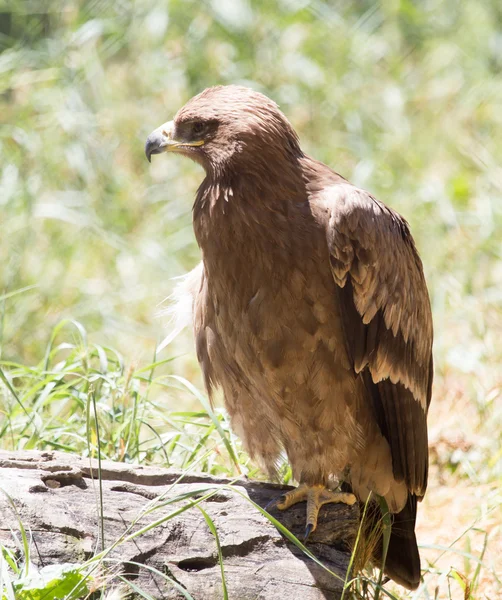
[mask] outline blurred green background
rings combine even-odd
[[[395,208],[408,219],[424,262],[434,310],[436,375],[429,423],[431,464],[430,490],[419,512],[419,535],[423,548],[456,542],[462,551],[463,568],[485,591],[485,598],[496,598],[501,590],[502,364],[502,9],[501,0],[339,0],[196,0],[0,0],[0,363],[6,374],[0,385],[0,439],[4,448],[59,448],[81,453],[99,444],[104,456],[130,461],[157,461],[216,472],[226,460],[218,452],[223,447],[205,407],[201,413],[196,390],[187,394],[152,383],[155,346],[170,330],[165,318],[157,316],[163,300],[173,290],[172,278],[194,267],[200,258],[191,227],[191,205],[204,172],[194,163],[173,155],[146,162],[143,149],[147,134],[172,116],[189,98],[211,84],[240,83],[258,89],[277,101],[300,135],[303,149]],[[188,331],[160,354],[161,359],[180,356],[161,371],[172,381],[175,373],[202,388]],[[54,329],[65,319],[78,320],[93,345],[101,344],[112,351],[82,351],[78,338],[72,350],[62,344],[43,360]],[[97,442],[85,421],[86,407],[95,397],[104,434]],[[492,565],[480,574],[474,554]],[[72,341],[73,332],[59,330],[58,339]],[[116,350],[123,355],[126,367],[110,358]],[[427,558],[431,574],[436,572],[434,555]],[[447,553],[443,569],[448,573],[453,559]],[[206,463],[193,462],[207,448]],[[144,433],[153,431],[156,437],[153,447]],[[248,461],[239,450],[239,461],[248,469]]]
[[[127,356],[151,356],[165,324],[156,317],[157,306],[173,288],[169,279],[193,267],[199,255],[191,229],[191,201],[203,175],[199,166],[175,156],[147,163],[142,150],[147,133],[174,114],[191,96],[209,85],[231,83],[247,84],[276,99],[299,133],[305,149],[401,212],[409,219],[425,264],[435,310],[437,359],[471,371],[500,349],[502,289],[502,26],[502,6],[498,0],[431,0],[420,4],[405,0],[323,2],[319,0],[227,0],[207,2],[184,0],[26,0],[0,3],[0,215],[0,295],[31,286],[35,288],[2,301],[1,357],[26,362],[39,360],[53,326],[66,316],[81,321],[95,340],[118,348]]]

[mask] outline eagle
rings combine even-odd
[[[401,585],[414,590],[420,582],[420,560],[415,533],[417,503],[425,495],[428,473],[427,413],[431,398],[433,329],[430,302],[421,262],[406,220],[391,208],[302,151],[297,133],[274,101],[246,86],[212,86],[193,98],[170,120],[151,132],[144,148],[149,161],[154,154],[174,152],[197,161],[206,172],[193,204],[193,226],[203,261],[185,280],[183,298],[188,298],[198,357],[209,397],[215,388],[221,388],[233,430],[239,435],[247,452],[273,474],[285,453],[298,486],[283,496],[277,508],[284,509],[306,500],[306,534],[315,529],[320,506],[329,502],[355,503],[379,496],[385,499],[393,521],[384,572]]]

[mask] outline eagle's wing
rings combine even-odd
[[[430,401],[433,372],[432,353],[433,330],[430,303],[421,262],[406,222],[402,217],[363,191],[344,182],[324,190],[324,214],[330,216],[327,231],[332,273],[337,285],[347,348],[354,370],[364,378],[380,428],[390,445],[395,480],[405,481],[410,492],[421,498],[425,492],[427,482],[428,460],[426,415]]]

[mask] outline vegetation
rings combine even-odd
[[[204,397],[188,334],[182,334],[157,356],[155,348],[169,327],[156,313],[173,286],[169,280],[194,266],[199,256],[191,228],[190,204],[202,174],[198,166],[177,157],[147,163],[142,150],[146,134],[170,117],[193,94],[215,83],[244,83],[265,92],[279,103],[299,133],[304,148],[407,216],[424,261],[434,309],[436,377],[430,423],[432,469],[429,491],[419,511],[418,535],[422,546],[424,584],[416,593],[392,592],[396,598],[496,598],[502,591],[500,556],[502,552],[502,292],[502,8],[498,0],[359,1],[297,0],[65,0],[0,1],[0,228],[0,448],[53,448],[133,462],[154,462],[233,475],[238,468],[260,476],[229,431],[223,410],[211,413]],[[14,583],[26,575],[6,548],[0,555],[0,598],[14,598]],[[360,578],[350,593],[373,597]],[[79,583],[75,571],[61,569]]]

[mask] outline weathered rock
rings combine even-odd
[[[155,568],[177,582],[197,600],[219,600],[223,597],[221,572],[215,539],[197,505],[171,518],[168,516],[209,493],[214,495],[199,503],[215,524],[220,542],[228,594],[231,600],[315,600],[339,598],[349,560],[349,548],[357,532],[359,513],[358,506],[326,505],[321,511],[318,529],[309,539],[308,548],[336,577],[310,558],[280,534],[276,528],[249,500],[263,508],[289,487],[240,479],[236,482],[200,474],[184,474],[166,469],[103,461],[101,473],[104,511],[104,547],[100,538],[98,461],[58,452],[18,452],[0,451],[0,486],[12,499],[25,527],[32,535],[32,562],[42,566],[60,562],[82,562],[124,537],[107,556],[114,573],[121,573],[158,600],[183,598],[182,594],[162,577],[135,563]],[[0,494],[0,543],[11,548],[19,547],[11,532],[17,528],[16,517],[5,495]],[[305,503],[283,512],[270,508],[270,513],[301,539],[305,522]],[[156,521],[163,521],[133,539],[126,536]]]

